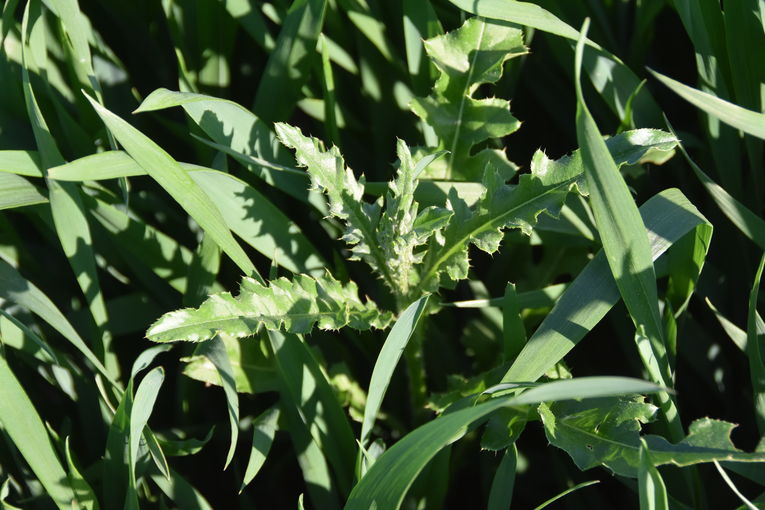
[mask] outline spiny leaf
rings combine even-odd
[[[198,309],[188,308],[167,313],[150,327],[146,335],[151,341],[166,342],[183,340],[197,342],[207,340],[220,332],[239,338],[254,334],[261,325],[267,329],[276,331],[282,328],[291,333],[309,333],[317,322],[320,329],[338,329],[347,325],[359,330],[384,327],[391,321],[391,313],[380,313],[371,301],[364,303],[360,301],[355,283],[343,284],[328,274],[317,279],[304,275],[297,275],[292,281],[282,277],[265,286],[250,278],[245,278],[242,282],[239,296],[235,298],[229,293],[216,294],[209,297]]]
[[[425,41],[425,49],[440,73],[430,96],[426,98],[415,98],[411,105],[412,111],[433,127],[440,141],[439,148],[450,151],[446,167],[440,172],[429,172],[429,177],[459,177],[468,180],[478,180],[488,160],[492,160],[505,177],[510,177],[515,171],[515,166],[507,160],[504,151],[486,149],[473,156],[470,151],[474,145],[493,138],[500,138],[517,130],[521,123],[510,114],[509,101],[497,98],[476,99],[472,96],[481,84],[494,83],[501,77],[503,64],[510,58],[526,53],[522,31],[506,22],[492,21],[477,17],[468,19],[458,30]]]
[[[399,140],[397,150],[400,164],[395,181],[391,183],[386,199],[386,209],[380,220],[377,237],[386,259],[392,278],[401,294],[406,295],[409,290],[413,267],[421,262],[424,256],[424,251],[415,251],[423,245],[446,226],[453,213],[447,209],[434,206],[428,207],[418,213],[419,206],[414,197],[420,166],[426,166],[428,157],[419,159],[426,165],[420,165],[413,159],[409,149],[403,141]]]
[[[488,168],[484,177],[485,193],[471,208],[453,192],[449,195],[448,206],[455,213],[449,225],[443,232],[443,240],[438,248],[431,249],[424,261],[419,288],[425,291],[436,291],[439,285],[466,278],[469,267],[468,248],[471,243],[490,254],[497,250],[502,239],[502,228],[518,228],[529,235],[540,213],[544,212],[553,217],[557,217],[569,191],[575,187],[583,194],[587,194],[581,152],[577,151],[558,160],[551,160],[542,151],[537,151],[531,162],[531,173],[520,176],[518,185],[506,185],[500,173]],[[651,129],[640,129],[622,133],[607,140],[606,145],[617,166],[640,163],[644,161],[663,162],[672,154],[679,141],[675,137],[663,131]]]
[[[621,398],[558,402],[540,405],[539,410],[548,440],[556,446],[567,451],[579,468],[584,470],[601,465],[622,476],[637,477],[640,463],[640,425],[652,421],[656,412],[656,407],[643,401],[643,397]],[[724,421],[703,418],[695,421],[690,426],[688,435],[675,445],[662,437],[654,435],[642,436],[646,443],[654,465],[674,464],[680,466],[723,460],[737,462],[765,462],[765,453],[747,453],[735,448],[730,439],[730,434],[735,425]]]
[[[365,261],[380,274],[388,285],[395,288],[382,251],[376,241],[375,232],[380,219],[381,206],[377,203],[371,204],[362,201],[365,181],[363,177],[357,180],[352,170],[345,166],[344,160],[337,147],[333,146],[330,150],[326,150],[319,139],[304,136],[300,129],[283,123],[277,123],[275,127],[278,137],[284,145],[295,150],[297,164],[305,167],[310,176],[312,185],[326,194],[329,200],[330,214],[346,222],[346,229],[342,238],[351,246],[352,259]]]

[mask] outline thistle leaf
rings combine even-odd
[[[276,331],[282,328],[290,333],[309,333],[316,323],[321,330],[336,329],[346,326],[359,330],[386,327],[392,318],[390,313],[378,311],[374,303],[360,301],[355,283],[343,284],[327,274],[317,279],[304,275],[297,275],[291,280],[280,278],[265,286],[250,278],[245,278],[242,282],[239,295],[235,298],[229,293],[213,294],[198,309],[186,308],[165,314],[149,328],[145,336],[155,342],[187,341],[198,342],[208,340],[220,332],[239,338],[254,334],[260,326]]]
[[[501,173],[490,167],[485,171],[483,184],[486,190],[480,199],[470,207],[454,193],[449,194],[447,207],[455,214],[442,234],[443,238],[438,246],[431,246],[424,261],[419,289],[423,291],[436,291],[438,287],[467,277],[469,268],[468,248],[472,244],[490,254],[498,249],[503,237],[502,230],[506,228],[519,228],[528,235],[536,223],[539,215],[543,212],[557,218],[569,191],[575,188],[585,196],[587,192],[581,155],[579,149],[569,155],[553,161],[539,150],[531,160],[531,173],[520,175],[518,185],[507,185]],[[671,156],[679,141],[675,137],[663,131],[651,129],[640,129],[622,133],[607,140],[606,144],[617,166],[647,162],[663,162]]]
[[[342,156],[336,146],[327,151],[320,140],[305,136],[300,129],[283,123],[276,123],[275,127],[278,137],[285,146],[294,149],[298,165],[305,167],[311,179],[312,185],[327,195],[330,207],[330,214],[344,221],[347,226],[342,239],[351,246],[352,260],[363,260],[381,275],[389,286],[396,287],[387,268],[385,257],[377,242],[375,234],[380,218],[381,207],[378,203],[370,204],[362,201],[365,181],[363,177],[357,180],[352,170],[346,166]]]
[[[540,405],[539,410],[548,440],[557,447],[567,451],[579,468],[584,470],[601,465],[622,476],[637,477],[640,463],[641,436],[644,440],[653,462],[656,466],[667,464],[682,466],[712,461],[755,462],[765,462],[765,453],[748,453],[735,448],[730,439],[730,434],[735,425],[727,422],[705,418],[694,421],[690,426],[688,435],[677,444],[672,444],[662,437],[654,435],[640,436],[641,425],[654,419],[657,408],[645,402],[643,397],[637,396],[559,402]]]
[[[474,17],[469,19],[457,30],[425,41],[426,51],[440,73],[430,96],[426,98],[415,98],[411,105],[412,111],[432,127],[440,140],[439,148],[450,152],[445,165],[438,172],[435,166],[427,175],[432,178],[459,178],[467,180],[479,180],[487,161],[492,160],[502,175],[508,178],[515,173],[516,167],[508,160],[503,150],[485,149],[471,156],[473,146],[487,140],[506,136],[519,128],[520,122],[510,113],[509,102],[498,98],[473,98],[474,94],[480,85],[497,82],[501,76],[504,63],[510,58],[527,53],[521,30],[505,22]]]

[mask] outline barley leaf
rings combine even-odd
[[[151,326],[146,334],[149,339],[156,342],[187,341],[198,342],[210,339],[219,332],[238,338],[253,335],[261,325],[269,330],[276,331],[282,328],[291,333],[309,333],[317,322],[320,329],[337,329],[347,326],[360,330],[385,327],[391,320],[391,313],[381,313],[371,301],[364,303],[359,300],[357,286],[353,283],[343,284],[327,274],[319,278],[312,278],[306,275],[296,275],[292,281],[282,277],[265,286],[250,278],[245,278],[242,282],[239,295],[235,298],[229,293],[216,294],[207,299],[198,309],[183,309],[167,313]]]

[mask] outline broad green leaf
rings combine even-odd
[[[221,248],[237,265],[246,275],[259,278],[257,271],[245,253],[232,236],[216,206],[203,191],[199,185],[195,183],[173,158],[147,137],[129,124],[103,107],[88,96],[89,101],[103,121],[132,158],[168,192],[205,231],[209,233]]]
[[[284,391],[288,394],[288,402],[297,412],[300,418],[331,468],[339,492],[344,496],[350,491],[354,473],[355,445],[354,437],[345,413],[340,404],[321,367],[306,343],[296,335],[277,331],[269,331],[268,335]]]
[[[0,173],[0,210],[40,204],[49,202],[47,198],[39,192],[37,188],[33,185],[25,178],[11,173]]]
[[[765,335],[765,325],[758,318],[757,307],[760,283],[765,265],[765,254],[763,254],[758,267],[749,296],[747,320],[747,347],[746,352],[749,363],[755,411],[755,417],[760,434],[765,433],[765,362],[762,356],[761,340]]]
[[[39,154],[35,151],[5,150],[0,152],[0,171],[31,177],[44,177]]]
[[[280,144],[268,125],[242,106],[231,101],[210,96],[186,92],[176,92],[161,88],[154,91],[145,99],[134,113],[144,112],[180,106],[203,131],[216,143],[231,150],[234,157],[269,184],[278,188],[303,201],[308,201],[318,206],[322,205],[318,199],[307,192],[305,177],[291,174],[287,171],[292,162],[288,151]]]
[[[703,111],[725,123],[760,139],[765,139],[765,113],[753,111],[724,100],[713,95],[690,87],[661,74],[651,70],[652,74],[661,82],[681,97]]]
[[[495,410],[505,407],[540,403],[546,401],[596,397],[623,394],[660,391],[659,387],[651,383],[634,379],[617,377],[586,377],[542,384],[515,397],[511,396],[496,398],[487,402],[446,414],[412,431],[381,455],[353,490],[344,510],[357,510],[375,508],[397,510],[410,486],[427,463],[444,447],[459,439],[472,428],[479,425]]]
[[[129,472],[130,482],[133,487],[136,487],[136,479],[135,474],[138,457],[139,447],[143,434],[144,429],[153,410],[159,390],[164,380],[164,370],[161,366],[156,368],[147,373],[141,381],[136,392],[132,407],[130,411],[129,440]],[[134,508],[138,509],[137,501]]]
[[[620,119],[624,118],[632,97],[636,90],[641,90],[632,101],[632,108],[639,125],[656,125],[660,120],[660,111],[657,104],[645,88],[639,88],[641,80],[619,59],[588,39],[584,65],[594,87]],[[476,15],[521,25],[547,32],[576,42],[580,36],[579,32],[540,6],[533,3],[510,0],[449,0],[455,5],[465,11]]]
[[[76,497],[69,484],[67,475],[54,449],[42,420],[21,384],[9,367],[4,354],[0,350],[0,424],[44,488],[47,494],[60,510],[69,510]]]
[[[735,424],[708,418],[699,419],[691,423],[687,436],[674,445],[662,437],[654,435],[640,436],[640,425],[652,419],[656,411],[655,407],[642,401],[642,397],[628,398],[560,402],[540,405],[539,410],[548,440],[554,445],[567,451],[579,468],[583,471],[601,464],[620,476],[637,477],[639,473],[641,437],[646,443],[654,465],[672,464],[682,467],[699,463],[716,461],[747,462],[765,462],[765,452],[749,453],[736,449],[729,438]]]
[[[433,128],[439,139],[439,149],[449,151],[444,167],[440,172],[434,168],[427,175],[431,177],[466,180],[479,180],[487,163],[491,162],[502,175],[509,179],[515,172],[515,168],[502,150],[485,149],[475,155],[471,155],[472,146],[490,139],[501,138],[517,130],[521,124],[510,112],[510,102],[497,98],[475,99],[473,95],[481,84],[497,82],[501,76],[504,63],[509,59],[527,53],[521,30],[504,22],[490,21],[477,17],[468,19],[458,30],[425,41],[425,49],[440,73],[430,96],[423,98],[415,98],[411,104],[411,110]]]
[[[494,475],[491,487],[487,506],[487,510],[506,510],[511,508],[512,497],[515,483],[518,454],[517,448],[514,443],[506,450]]]
[[[256,337],[243,341],[227,336],[221,336],[233,371],[237,392],[254,394],[278,390],[278,380],[272,360],[268,359],[263,351],[260,339]],[[184,375],[205,383],[220,386],[222,383],[215,367],[208,358],[197,353],[180,360],[187,363],[183,371]]]
[[[146,333],[147,338],[156,342],[186,341],[199,342],[207,340],[219,332],[238,338],[253,335],[261,325],[270,330],[276,331],[282,328],[291,333],[309,333],[317,322],[320,329],[338,329],[347,325],[360,331],[373,327],[383,329],[391,319],[390,313],[379,312],[373,302],[362,303],[358,297],[358,290],[353,282],[343,285],[328,273],[323,277],[315,279],[305,275],[296,275],[292,281],[283,278],[270,282],[269,286],[265,286],[250,278],[243,278],[239,294],[235,299],[230,293],[214,294],[197,309],[183,309],[167,313],[154,323]]]
[[[658,296],[655,273],[646,229],[637,207],[599,131],[597,126],[584,101],[581,83],[581,67],[584,43],[590,22],[586,19],[576,49],[575,80],[577,99],[576,130],[581,150],[590,197],[590,202],[606,258],[622,298],[629,312],[637,330],[636,336],[639,353],[652,379],[662,386],[671,387],[672,377],[658,304]],[[673,435],[678,437],[683,433],[675,405],[668,394],[660,394],[659,399]]]
[[[668,510],[668,505],[666,487],[660,474],[654,465],[645,441],[641,439],[639,454],[638,481],[638,489],[640,501],[640,510]]]
[[[605,315],[619,300],[620,294],[602,250],[585,267],[563,293],[552,310],[533,334],[511,367],[502,379],[506,381],[536,381],[565,356]],[[712,230],[711,225],[686,198],[678,189],[670,189],[657,194],[641,206],[640,211],[649,236],[652,257],[655,261],[675,242],[693,230],[698,229],[705,233],[708,245]]]
[[[308,78],[312,59],[315,55],[316,41],[322,29],[327,4],[327,0],[294,0],[284,21],[277,39],[275,49],[270,55],[260,80],[253,108],[256,114],[268,121],[286,120],[301,95],[301,88]]]
[[[361,448],[366,448],[372,431],[373,425],[382,403],[389,384],[396,366],[414,331],[420,318],[424,312],[428,301],[428,295],[410,304],[400,315],[391,329],[378,356],[371,376],[362,425],[359,442]]]
[[[279,411],[279,407],[272,407],[263,413],[254,420],[252,426],[253,430],[253,434],[249,459],[246,468],[243,481],[239,491],[241,493],[257,474],[265,462],[272,445],[275,433],[278,427]]]
[[[225,345],[220,335],[201,345],[197,352],[207,358],[213,365],[218,373],[220,384],[223,387],[226,398],[230,429],[230,443],[224,467],[225,470],[233,458],[238,438],[239,428],[239,400],[237,392],[233,369],[227,353]]]

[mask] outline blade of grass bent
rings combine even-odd
[[[95,323],[99,330],[95,350],[100,359],[106,359],[110,338],[106,328],[108,317],[96,270],[95,256],[89,227],[79,189],[74,185],[45,179],[49,189],[49,200],[55,229],[62,247],[87,302]],[[29,77],[29,71],[41,73],[44,78],[46,72],[47,48],[41,21],[41,9],[39,2],[31,1],[26,8],[23,22],[22,49],[22,83],[28,115],[32,125],[33,132],[39,152],[42,168],[46,169],[64,162],[37,102]],[[106,364],[114,375],[117,371],[116,360],[110,356]]]
[[[130,504],[126,501],[125,508],[131,508],[138,509],[137,500],[133,501],[132,495],[136,494],[136,475],[135,471],[138,458],[139,448],[144,429],[147,425],[149,417],[154,407],[158,393],[164,379],[164,368],[156,367],[146,374],[139,385],[130,411],[129,440],[129,482],[132,488],[128,493]]]
[[[220,247],[235,263],[247,275],[263,281],[255,267],[233,237],[216,206],[207,196],[199,185],[195,183],[172,157],[142,133],[86,95],[91,104],[103,121],[132,158],[169,193],[204,230],[209,233]]]
[[[0,153],[0,171],[13,173],[19,175],[34,177],[43,177],[44,175],[41,165],[40,157],[38,151],[8,150],[2,150]]]
[[[500,397],[478,405],[443,415],[408,434],[379,457],[359,483],[354,488],[344,510],[366,510],[370,508],[397,510],[410,486],[427,463],[444,447],[459,439],[473,427],[481,423],[494,411],[503,407],[514,406],[566,399],[637,393],[656,392],[661,388],[649,382],[621,377],[588,377],[551,382],[535,387],[515,397]]]
[[[48,199],[39,192],[36,187],[23,177],[10,173],[0,173],[0,210],[48,203]]]
[[[278,422],[280,413],[279,408],[275,406],[269,409],[256,418],[253,422],[253,434],[250,454],[242,484],[239,490],[240,494],[258,473],[265,462],[272,445],[275,433],[278,427]]]
[[[618,302],[620,295],[602,249],[579,274],[560,297],[554,307],[531,337],[502,380],[506,382],[519,381],[536,381],[566,355],[606,314]],[[669,249],[672,244],[692,230],[699,229],[706,233],[706,239],[711,238],[712,226],[686,198],[678,189],[670,189],[657,194],[641,206],[640,211],[649,233],[652,256],[655,261]]]
[[[599,480],[592,480],[580,483],[570,488],[547,500],[533,509],[536,510],[541,510],[556,501],[564,497],[573,492],[588,486],[596,484],[600,482]]]
[[[211,340],[200,345],[197,352],[207,357],[214,366],[219,375],[221,383],[226,397],[228,414],[230,426],[230,442],[224,467],[225,470],[233,458],[238,438],[239,430],[239,401],[233,369],[224,344],[220,337],[216,336]]]
[[[69,510],[75,498],[75,494],[67,483],[67,475],[54,450],[45,427],[33,404],[9,366],[3,354],[0,350],[0,422],[13,443],[19,450],[44,488],[47,495],[51,497],[60,510]]]
[[[586,19],[576,48],[575,81],[577,100],[576,129],[590,195],[590,201],[605,254],[621,296],[627,307],[638,332],[638,348],[648,371],[654,381],[665,387],[672,387],[672,378],[658,305],[658,295],[650,245],[642,218],[622,176],[617,167],[585,103],[581,85],[581,66],[586,35],[590,19]],[[677,439],[682,438],[682,427],[675,407],[668,394],[659,394],[662,409]],[[647,339],[647,345],[642,342],[641,338]]]
[[[758,319],[757,310],[759,287],[765,265],[765,252],[761,258],[753,283],[749,297],[747,323],[747,335],[746,352],[749,362],[750,372],[755,408],[755,416],[758,429],[761,435],[765,433],[765,362],[763,362],[760,337],[765,336],[765,328]]]
[[[765,113],[755,112],[696,89],[649,69],[652,74],[661,82],[681,97],[703,111],[727,124],[758,138],[765,139]]]

